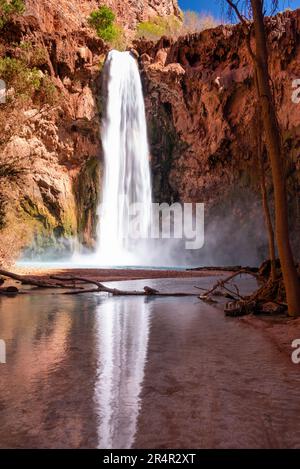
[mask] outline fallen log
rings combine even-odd
[[[64,294],[70,295],[74,294],[87,293],[97,293],[101,292],[110,294],[114,296],[145,296],[174,297],[198,297],[198,293],[172,292],[159,292],[159,291],[147,286],[145,286],[143,291],[131,290],[122,290],[115,288],[110,288],[99,282],[88,278],[68,276],[68,277],[51,276],[52,279],[63,281],[75,281],[90,284],[96,285],[98,289],[86,289],[79,291],[65,292]]]
[[[235,265],[237,266],[218,266],[220,267],[207,266],[191,268],[186,269],[186,271],[215,271],[234,272],[238,272],[242,270],[247,272],[250,273],[257,273],[260,269],[256,267],[245,267],[239,266]]]
[[[205,291],[205,293],[201,295],[200,299],[203,299],[203,297],[208,297],[214,293],[214,292],[218,291],[218,295],[219,297],[220,288],[223,289],[227,290],[227,292],[240,298],[242,298],[236,286],[236,293],[231,290],[225,285],[239,275],[246,274],[251,275],[257,278],[257,274],[251,271],[246,271],[243,269],[232,274],[224,279],[218,280],[215,284],[211,289]],[[202,290],[204,290],[203,289],[199,287],[194,287]]]
[[[0,269],[0,275],[4,277],[10,278],[19,282],[23,285],[28,285],[37,287],[42,288],[56,288],[71,289],[75,286],[71,285],[67,285],[62,283],[56,283],[50,282],[43,280],[39,280],[35,278],[27,276],[20,275],[15,273]],[[78,289],[78,287],[75,287],[76,288]]]

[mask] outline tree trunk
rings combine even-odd
[[[262,202],[265,218],[266,227],[268,235],[269,256],[271,269],[270,270],[270,277],[273,282],[275,281],[277,276],[276,271],[276,261],[274,232],[270,210],[268,200],[265,171],[263,158],[261,130],[260,108],[258,108],[256,116],[257,126],[256,130],[257,138],[257,150],[258,162],[260,177],[261,192],[262,196]],[[257,95],[258,93],[258,85],[256,79]]]
[[[253,15],[256,46],[256,58],[255,62],[259,91],[259,97],[262,114],[262,118],[265,134],[267,150],[269,155],[271,165],[274,188],[275,210],[275,230],[278,249],[286,293],[289,316],[300,316],[300,284],[289,240],[287,197],[285,179],[285,173],[282,158],[282,145],[269,79],[268,59],[267,44],[261,0],[251,0]]]

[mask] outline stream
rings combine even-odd
[[[211,306],[191,297],[176,298],[110,297],[99,294],[86,294],[74,296],[60,295],[47,291],[10,298],[0,297],[0,338],[5,340],[7,351],[6,364],[0,364],[0,447],[27,448],[291,448],[300,447],[300,370],[261,332],[236,319],[226,318],[220,308]],[[115,282],[111,284],[128,289],[141,288],[146,284],[164,291],[194,291],[195,279],[159,279],[161,280]],[[203,278],[200,285],[207,287],[213,284],[215,278]]]

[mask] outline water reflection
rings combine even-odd
[[[300,382],[299,367],[291,362],[290,357],[277,348],[264,332],[235,319],[226,318],[220,310],[190,298],[155,298],[150,303],[139,297],[111,298],[90,294],[71,296],[44,292],[11,298],[0,297],[0,338],[6,341],[6,364],[0,364],[0,447],[25,448],[192,448],[300,448]],[[194,291],[195,280],[150,280],[148,285],[154,288],[169,290]],[[141,289],[145,282],[126,282],[126,289]],[[215,279],[202,280],[200,285],[209,288]],[[284,327],[295,327],[294,338],[299,331],[297,324]],[[282,327],[279,322],[272,324],[273,328]]]
[[[0,384],[0,446],[19,448],[38,447],[36,448],[94,447],[93,434],[90,429],[94,426],[93,417],[91,382],[94,376],[93,345],[89,339],[92,335],[93,327],[93,318],[91,313],[95,310],[95,300],[70,298],[51,294],[24,295],[14,298],[1,298],[0,303],[0,336],[5,340],[7,347],[7,359],[5,365],[1,365]],[[85,396],[84,401],[80,396]]]
[[[95,402],[99,420],[98,433],[98,448],[130,448],[134,442],[140,405],[139,397],[144,377],[144,371],[147,358],[150,318],[150,306],[143,298],[126,300],[113,298],[106,301],[98,306],[96,321],[97,346],[99,357],[97,376],[95,386]]]

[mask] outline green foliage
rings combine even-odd
[[[150,40],[158,40],[163,36],[174,37],[178,37],[181,31],[182,23],[178,18],[174,16],[162,17],[157,16],[152,18],[151,20],[139,23],[137,27],[137,35],[139,38],[143,37]]]
[[[137,29],[137,37],[139,38],[143,37],[146,39],[155,41],[159,40],[163,35],[175,39],[182,35],[191,34],[215,27],[219,24],[211,15],[198,14],[198,13],[192,11],[188,11],[179,18],[174,16],[162,17],[154,17],[149,20],[138,24]]]
[[[48,75],[44,75],[41,81],[39,89],[38,97],[41,105],[46,104],[50,106],[53,106],[58,103],[59,97],[59,95],[57,89],[51,79]]]
[[[45,47],[42,47],[37,45],[30,41],[22,41],[19,45],[19,49],[20,47],[22,54],[23,52],[23,57],[26,61],[29,67],[40,67],[47,63],[47,51]]]
[[[4,58],[0,58],[0,77],[7,83],[7,89],[13,89],[13,95],[14,99],[18,99],[23,101],[27,101],[34,98],[42,105],[47,104],[51,106],[57,103],[58,99],[58,93],[56,88],[51,79],[47,74],[43,74],[40,70],[35,67],[30,68],[27,64],[26,61],[14,58],[6,57]],[[12,98],[8,97],[8,101]]]
[[[23,0],[0,0],[0,29],[4,27],[4,26],[14,15],[23,14],[25,10],[25,5]]]
[[[127,47],[127,42],[125,34],[123,28],[118,25],[116,26],[115,27],[116,33],[114,38],[111,42],[110,40],[110,45],[115,49],[121,51],[125,51]]]
[[[35,91],[39,90],[41,85],[42,75],[40,71],[36,68],[29,68],[24,61],[18,59],[7,57],[3,57],[5,58],[0,58],[0,76],[6,83],[8,88],[13,88],[15,96],[26,98],[31,97]]]
[[[114,13],[110,8],[106,6],[102,6],[97,10],[93,11],[88,19],[89,25],[96,31],[98,36],[102,39],[107,42],[112,42],[116,40],[120,34],[119,28],[115,23],[116,18]]]

